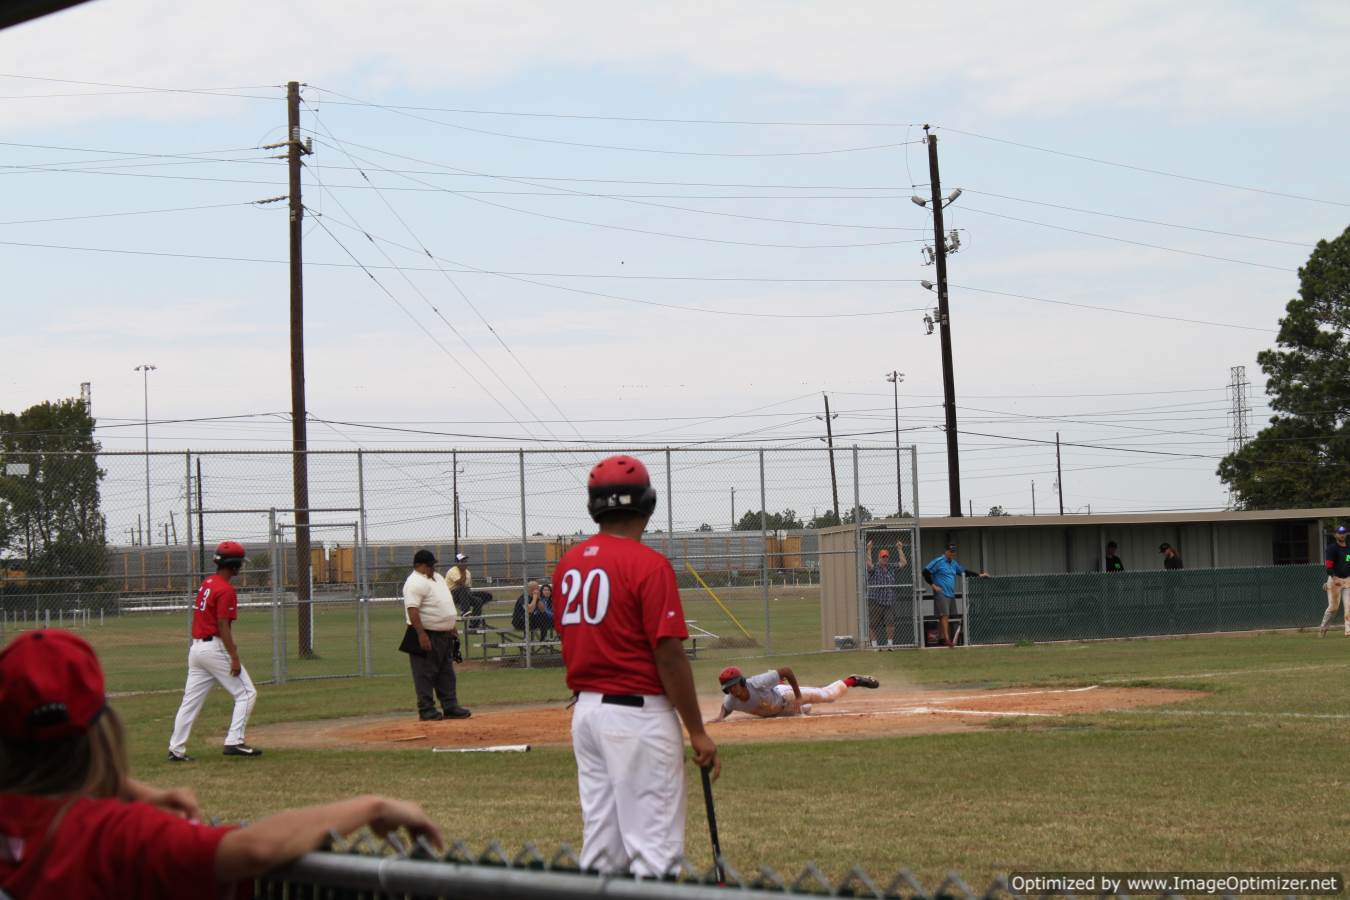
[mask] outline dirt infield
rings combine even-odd
[[[728,743],[922,734],[980,729],[996,720],[1008,718],[1053,718],[1077,714],[1171,704],[1205,696],[1204,692],[1171,689],[1094,686],[1088,687],[950,691],[895,690],[853,691],[834,704],[816,706],[809,716],[763,720],[739,714],[708,728],[715,740]],[[261,745],[298,748],[380,749],[478,748],[505,745],[554,745],[570,743],[569,712],[562,705],[501,707],[477,711],[470,720],[421,722],[406,714],[254,726],[249,733]],[[701,697],[705,718],[716,714],[718,697]]]

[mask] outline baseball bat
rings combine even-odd
[[[709,767],[700,767],[706,811],[714,857],[714,865],[719,885],[725,883],[724,873],[721,864],[722,855],[720,847],[712,790]]]

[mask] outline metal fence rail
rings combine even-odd
[[[741,872],[723,858],[703,872],[685,860],[674,861],[665,879],[639,880],[624,876],[606,876],[581,871],[575,854],[566,845],[550,857],[528,842],[514,855],[494,841],[479,855],[460,841],[440,855],[422,842],[410,849],[394,836],[381,842],[366,833],[350,845],[335,836],[335,850],[312,853],[256,881],[255,896],[262,900],[291,900],[295,898],[326,898],[332,900],[521,900],[617,898],[621,900],[711,900],[733,896],[754,900],[766,900],[787,895],[948,900],[990,900],[1027,897],[1011,889],[1009,877],[996,877],[981,892],[971,888],[957,873],[950,873],[931,890],[907,870],[876,879],[856,865],[835,881],[811,863],[795,876],[784,876],[767,867],[758,868],[753,875]],[[1035,895],[1045,898],[1070,895],[1047,893]],[[1124,896],[1104,893],[1099,897]]]
[[[595,530],[585,511],[585,476],[590,465],[609,453],[630,452],[646,462],[661,500],[644,541],[672,558],[689,616],[701,634],[698,653],[801,652],[820,648],[821,559],[817,526],[894,515],[898,501],[914,502],[914,449],[747,447],[632,449],[595,447],[540,450],[321,450],[309,452],[309,525],[297,525],[292,503],[292,453],[260,450],[72,453],[33,451],[0,454],[0,495],[21,497],[77,471],[96,481],[97,504],[82,517],[79,535],[58,521],[40,529],[41,506],[0,507],[0,634],[46,622],[117,628],[123,640],[156,649],[162,658],[181,653],[189,625],[188,602],[211,569],[211,550],[219,540],[238,540],[248,549],[249,561],[235,583],[242,598],[265,599],[266,607],[242,606],[238,628],[248,667],[271,680],[403,673],[407,659],[394,651],[404,627],[398,604],[374,601],[399,596],[416,549],[429,548],[446,568],[460,551],[468,554],[475,589],[493,594],[486,611],[496,617],[468,636],[465,657],[532,665],[538,648],[528,629],[512,628],[514,606],[528,580],[548,581],[561,555]],[[115,690],[155,688],[145,670],[129,680],[118,670],[108,673]],[[556,665],[556,655],[544,646],[539,662]]]
[[[1319,565],[1280,566],[1149,572],[1054,574],[965,579],[966,629],[972,644],[1081,640],[1241,631],[1316,625],[1325,607],[1325,570]]]

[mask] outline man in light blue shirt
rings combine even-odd
[[[948,544],[943,554],[937,557],[925,566],[922,574],[925,581],[933,588],[935,613],[939,618],[942,640],[946,647],[955,647],[949,632],[949,618],[953,610],[956,591],[956,579],[958,575],[971,574],[956,559],[956,544]],[[988,577],[987,573],[980,571],[978,577]]]

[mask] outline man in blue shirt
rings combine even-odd
[[[948,544],[943,554],[937,557],[925,566],[923,573],[924,580],[933,588],[935,613],[939,618],[942,639],[945,646],[951,648],[954,644],[949,634],[949,618],[955,605],[956,579],[957,575],[970,574],[956,559],[956,544]],[[988,577],[987,573],[980,571],[978,577]]]

